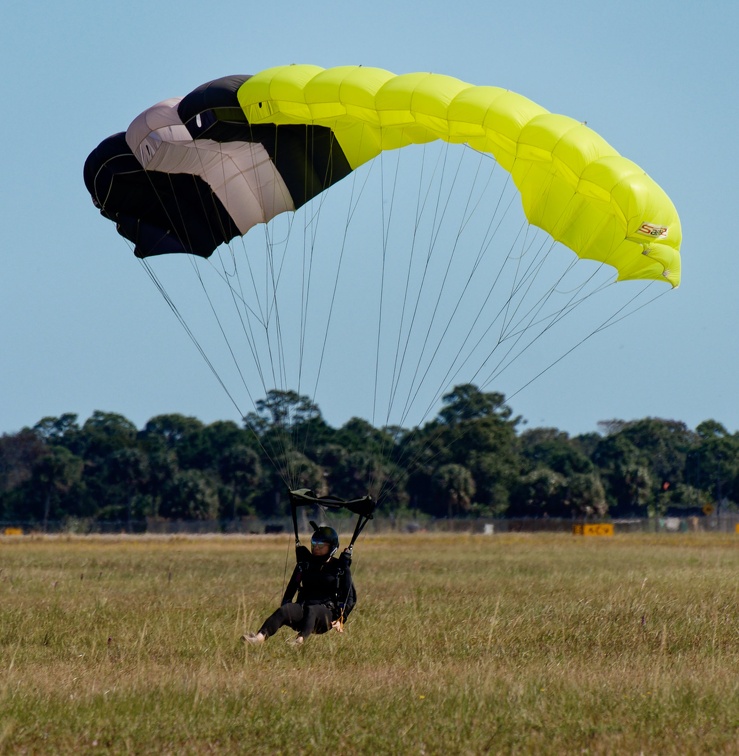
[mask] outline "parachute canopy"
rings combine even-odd
[[[491,154],[515,181],[527,219],[580,256],[615,267],[619,279],[665,280],[679,286],[681,229],[677,212],[667,195],[641,168],[622,156],[587,126],[571,118],[551,113],[522,96],[497,87],[471,85],[450,77],[427,73],[396,75],[384,70],[354,66],[323,69],[309,64],[275,67],[253,76],[230,76],[207,83],[184,97],[163,101],[138,116],[125,132],[107,138],[89,155],[84,168],[85,183],[97,207],[135,247],[137,257],[183,252],[208,258],[218,246],[285,211],[294,210],[383,151],[438,140],[466,144],[479,151]]]

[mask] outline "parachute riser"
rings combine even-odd
[[[299,535],[297,512],[298,506],[306,505],[323,506],[337,509],[344,508],[358,515],[357,521],[349,544],[346,550],[351,556],[355,542],[370,519],[373,519],[373,515],[376,504],[370,496],[348,501],[341,500],[335,497],[318,497],[308,489],[300,489],[296,490],[287,490],[291,507],[291,513],[294,529],[296,551],[302,547]],[[316,524],[310,520],[311,527],[317,529]]]

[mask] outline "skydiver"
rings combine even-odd
[[[311,551],[302,545],[298,547],[296,564],[279,608],[266,619],[257,633],[248,633],[242,636],[243,641],[250,644],[261,644],[285,625],[297,632],[297,636],[290,642],[300,647],[312,633],[321,634],[333,629],[343,633],[343,623],[354,605],[356,599],[351,576],[351,551],[347,548],[337,559],[333,556],[340,546],[337,532],[332,527],[324,526],[316,529],[311,538]],[[297,590],[297,601],[292,601]]]

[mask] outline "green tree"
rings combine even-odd
[[[0,496],[8,494],[30,480],[36,462],[47,452],[47,448],[36,432],[25,429],[15,434],[3,434],[0,438]]]
[[[689,460],[699,438],[681,422],[652,418],[636,421],[609,421],[601,425],[609,430],[609,435],[599,443],[592,457],[602,470],[608,494],[617,514],[628,514],[663,513],[669,500],[664,492],[684,482]],[[644,488],[648,480],[649,489]]]
[[[325,472],[322,467],[302,453],[293,450],[286,453],[283,458],[279,460],[279,476],[282,481],[287,481],[291,489],[306,488],[313,490],[318,496],[328,494]]]
[[[628,465],[624,464],[619,466],[619,473],[623,482],[623,489],[626,494],[630,513],[641,516],[659,514],[652,505],[655,491],[653,478],[647,466],[643,465]]]
[[[731,506],[739,500],[739,436],[728,434],[715,426],[709,430],[705,423],[699,426],[700,441],[691,455],[691,481],[695,487],[705,491],[710,502],[720,509],[725,505]]]
[[[149,473],[148,485],[146,489],[151,505],[150,515],[154,517],[166,517],[166,506],[162,507],[165,493],[171,486],[173,481],[180,471],[175,451],[164,448],[158,448],[147,453]]]
[[[49,416],[45,417],[33,426],[33,430],[45,443],[63,446],[76,453],[80,453],[80,428],[77,421],[78,415],[71,413],[65,413],[58,417]]]
[[[145,425],[140,437],[140,442],[148,453],[152,454],[161,451],[169,451],[175,454],[179,465],[183,467],[191,466],[193,458],[197,455],[199,445],[200,435],[204,427],[203,423],[197,418],[176,413],[154,416]]]
[[[384,457],[362,449],[358,449],[347,453],[325,474],[331,491],[342,498],[349,499],[360,498],[369,494],[378,501],[393,478],[397,477],[394,473],[394,466]]]
[[[450,427],[466,421],[493,418],[516,425],[520,422],[520,418],[512,419],[512,411],[505,403],[505,398],[503,394],[496,392],[482,392],[472,384],[458,385],[449,393],[442,397],[443,407],[439,413],[439,420]]]
[[[687,457],[697,440],[696,435],[682,422],[652,418],[647,418],[626,424],[620,433],[630,440],[633,445],[638,448],[641,454],[641,463],[648,468],[656,486],[655,495],[664,481],[674,485],[683,482],[683,478]]]
[[[307,396],[301,395],[294,391],[283,391],[274,389],[269,391],[264,399],[258,400],[255,404],[256,412],[248,414],[244,419],[246,424],[260,436],[268,430],[274,428],[288,430],[320,417],[320,411],[317,405]]]
[[[643,454],[625,434],[617,432],[602,439],[595,449],[593,460],[598,467],[602,479],[604,483],[610,511],[617,516],[645,516],[648,512],[648,507],[655,492],[653,479]]]
[[[207,520],[216,519],[218,514],[218,500],[217,493],[212,481],[203,472],[196,470],[187,470],[177,472],[164,488],[160,511],[163,516],[171,519],[188,520]]]
[[[519,442],[522,456],[530,468],[545,467],[566,477],[576,473],[586,473],[592,471],[594,467],[593,463],[577,443],[570,439],[567,433],[551,428],[538,428],[524,431],[519,437]]]
[[[188,434],[186,448],[179,456],[181,467],[191,467],[203,470],[218,470],[221,463],[221,457],[226,451],[235,447],[252,450],[258,446],[251,432],[240,427],[234,421],[217,421],[198,429],[194,429]]]
[[[664,508],[665,512],[668,508],[675,510],[684,510],[683,514],[700,512],[706,504],[712,503],[712,497],[705,492],[690,485],[681,483],[676,486],[665,491],[664,494],[666,500]]]
[[[262,476],[262,468],[258,454],[252,449],[242,444],[238,444],[227,448],[220,458],[219,469],[221,479],[229,491],[228,516],[235,520],[238,514],[246,514],[250,503],[257,495]]]
[[[99,411],[95,411],[83,425],[79,434],[81,449],[80,455],[93,465],[119,449],[135,446],[137,442],[137,430],[134,424],[120,414]]]
[[[565,476],[547,467],[537,467],[522,475],[517,483],[513,487],[511,498],[511,505],[507,513],[509,516],[516,517],[562,516],[564,512],[564,503],[567,486],[567,482]]]
[[[395,434],[389,430],[376,428],[366,420],[354,417],[344,424],[335,435],[335,442],[353,451],[363,451],[383,457],[389,457],[395,445]]]
[[[597,473],[574,473],[567,478],[565,502],[569,510],[568,514],[574,517],[604,517],[608,511],[604,488]]]
[[[437,498],[447,517],[451,519],[455,516],[469,512],[476,492],[475,481],[470,471],[462,465],[452,463],[440,466],[433,475],[433,480]]]
[[[84,461],[64,447],[50,446],[34,465],[29,483],[29,502],[35,502],[37,507],[28,514],[42,521],[44,530],[48,528],[48,523],[52,517],[55,519],[78,513],[73,509],[63,507],[63,499],[81,479]]]
[[[105,506],[101,513],[104,517],[114,519],[125,519],[128,532],[132,530],[132,520],[140,518],[146,514],[141,508],[148,499],[143,495],[147,489],[151,474],[148,457],[140,448],[122,448],[109,455],[104,462]]]

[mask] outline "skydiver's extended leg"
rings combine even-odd
[[[304,611],[302,605],[294,603],[288,603],[281,606],[267,618],[260,629],[257,635],[262,635],[265,639],[275,634],[282,626],[287,625],[293,629],[298,631],[300,623],[304,620]]]
[[[318,634],[324,633],[331,629],[332,621],[332,615],[329,607],[319,604],[305,606],[305,610],[303,618],[295,628],[298,632],[298,637],[305,639],[314,632]]]

